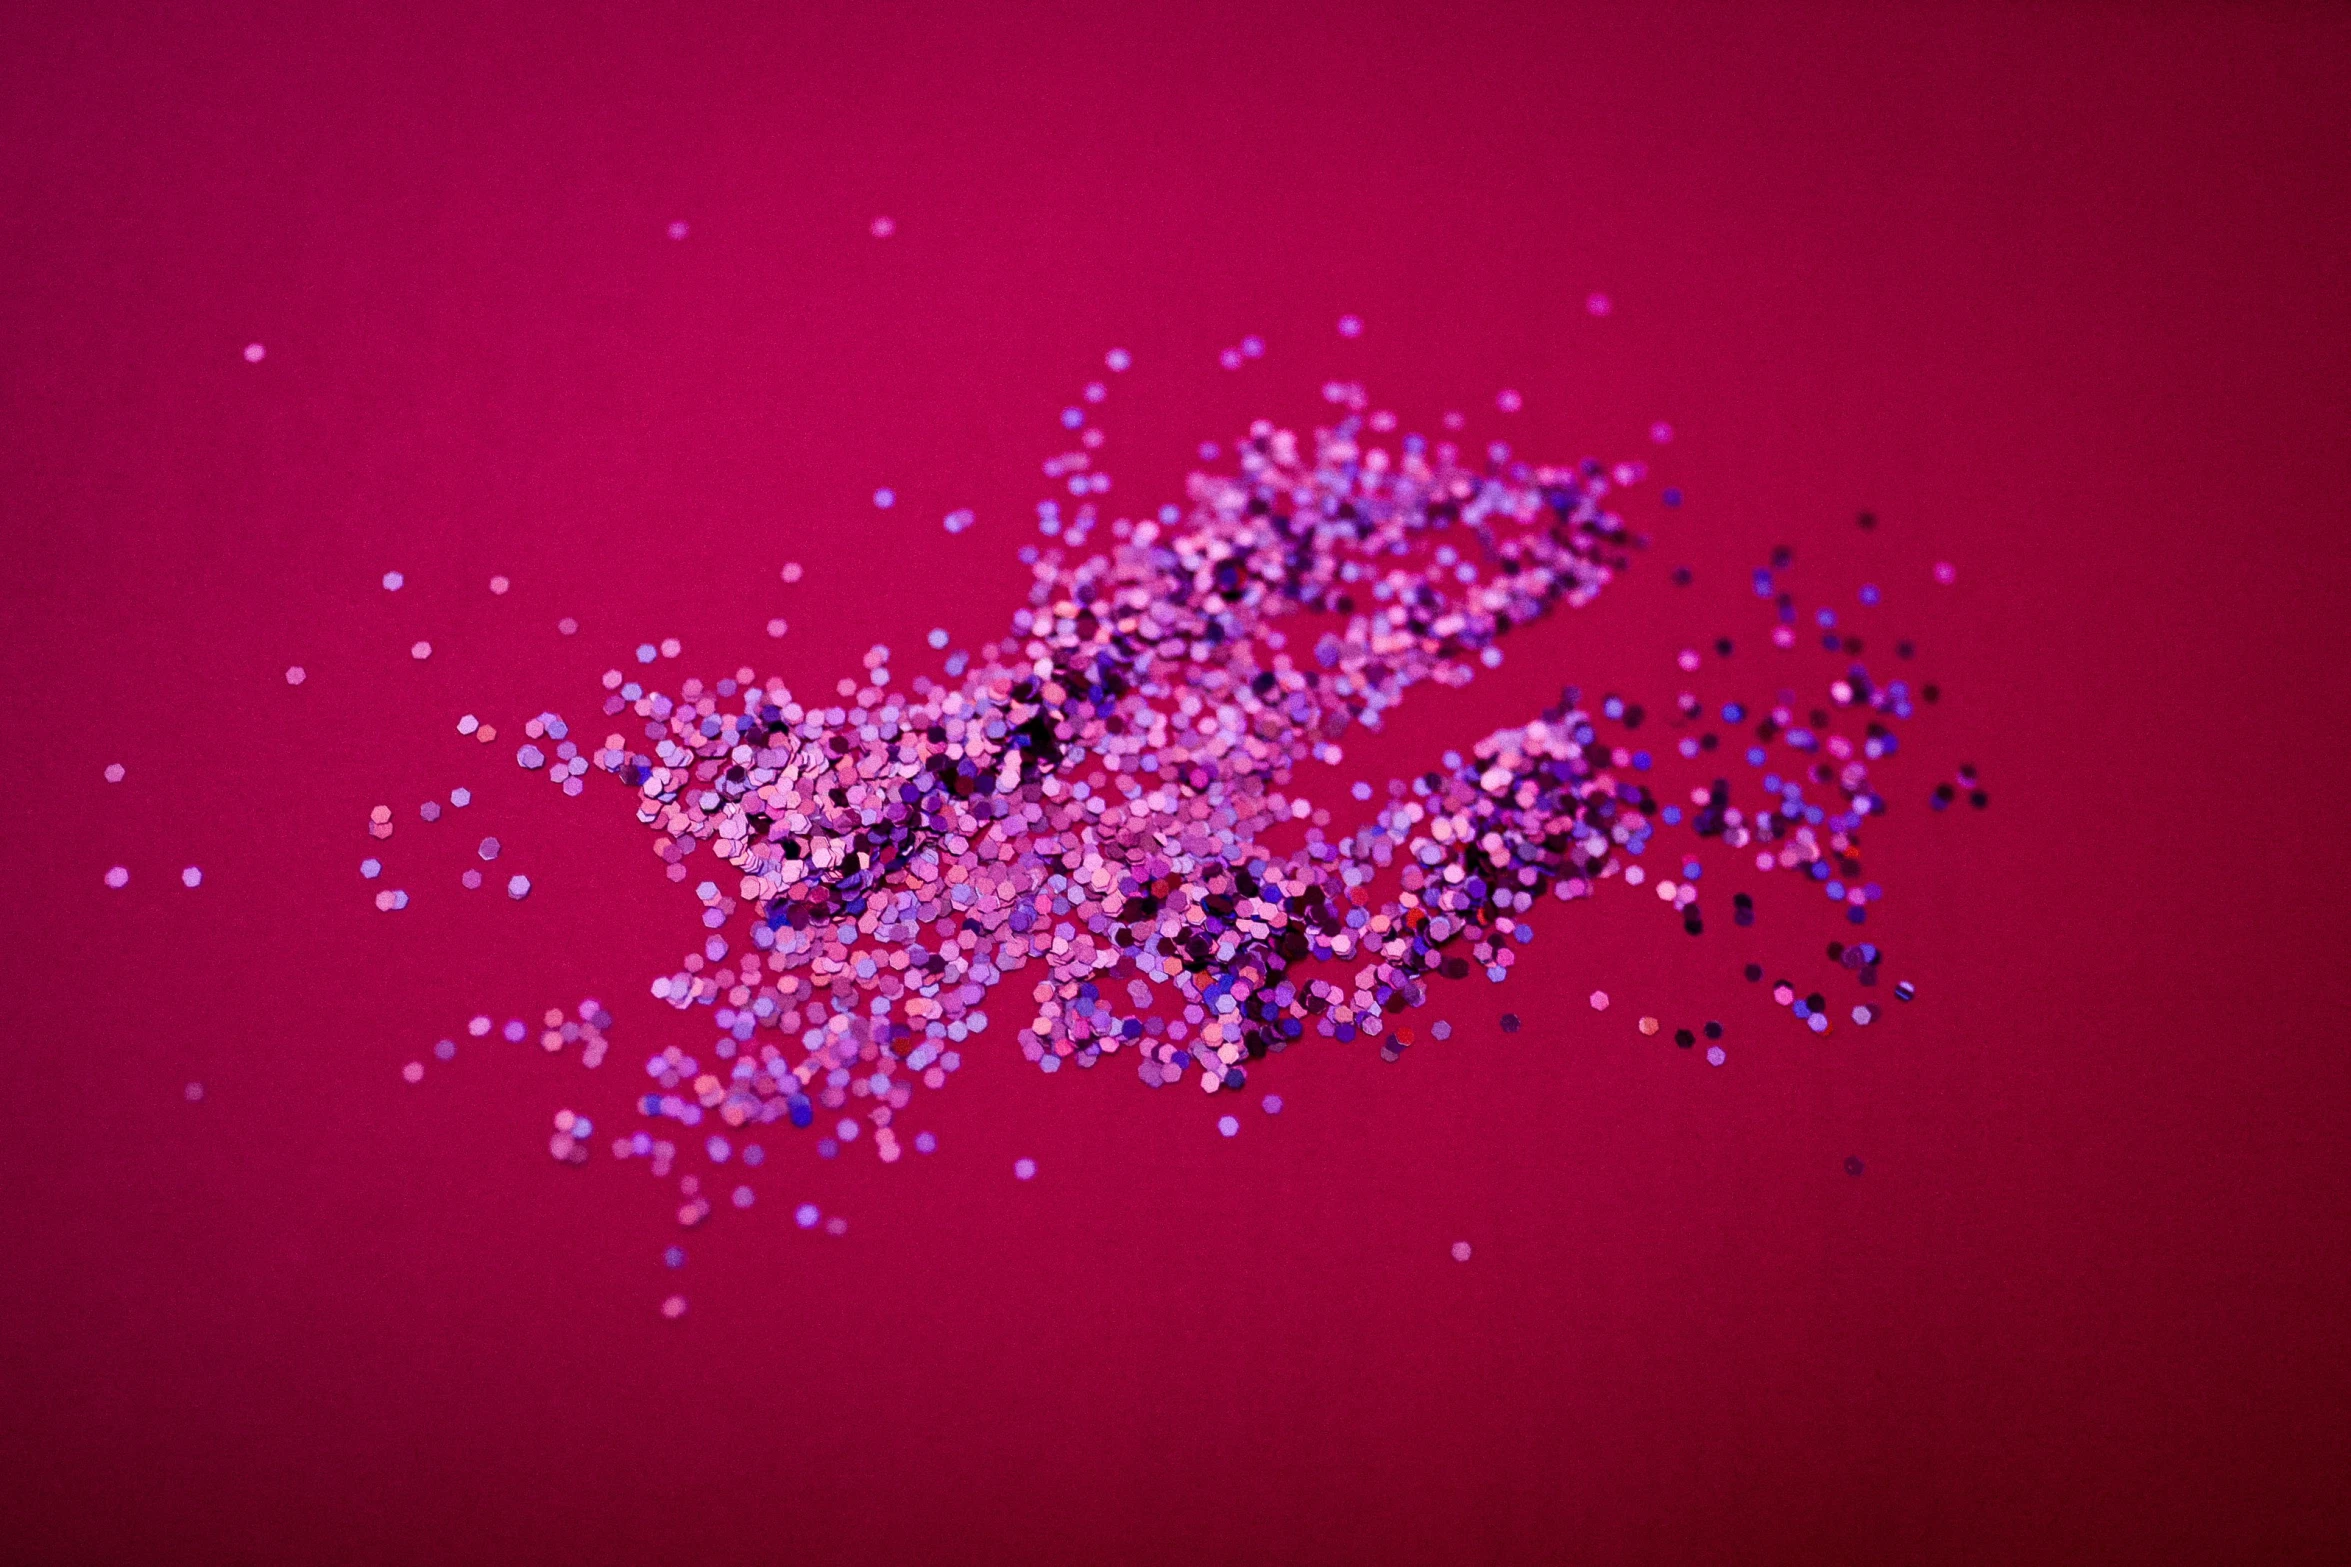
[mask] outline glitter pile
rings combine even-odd
[[[638,1108],[683,1124],[810,1123],[861,1098],[882,1160],[901,1156],[892,1120],[920,1085],[942,1087],[1000,980],[1038,966],[1018,1047],[1046,1072],[1133,1049],[1143,1082],[1239,1090],[1252,1062],[1304,1036],[1381,1039],[1389,1060],[1412,1038],[1394,1019],[1425,1000],[1430,975],[1505,977],[1537,898],[1586,899],[1611,878],[1642,885],[1636,854],[1684,814],[1623,775],[1650,760],[1605,742],[1572,689],[1548,712],[1405,784],[1359,829],[1330,839],[1307,801],[1283,793],[1304,761],[1336,762],[1351,728],[1376,729],[1412,684],[1463,684],[1515,624],[1590,601],[1625,565],[1629,541],[1602,468],[1461,467],[1451,447],[1367,448],[1354,416],[1315,436],[1310,457],[1289,432],[1256,425],[1232,477],[1195,476],[1188,511],[1114,526],[1115,548],[1087,557],[1045,556],[1010,635],[895,693],[884,647],[827,707],[799,702],[780,680],[686,681],[675,698],[608,672],[606,713],[643,718],[648,754],[612,734],[591,760],[632,787],[673,880],[705,846],[728,870],[698,887],[710,936],[652,991],[674,1009],[714,1008],[724,1077],[672,1051],[647,1063],[664,1087]],[[1880,809],[1867,764],[1894,744],[1874,721],[1861,745],[1796,725],[1785,707],[1759,720],[1758,741],[1828,758],[1808,770],[1838,796],[1831,815],[1773,776],[1769,808],[1744,816],[1723,780],[1693,795],[1689,831],[1827,882],[1857,924],[1877,889],[1859,884],[1858,829]],[[1905,686],[1876,687],[1857,665],[1835,686],[1840,706],[1908,715]],[[1695,861],[1655,888],[1693,935],[1704,930]],[[1314,610],[1344,621],[1307,642],[1284,631]],[[748,905],[749,950],[716,933]],[[1278,829],[1313,817],[1302,847],[1275,847]],[[1637,726],[1641,713],[1610,697],[1602,715]],[[1874,948],[1849,963],[1874,983]],[[1304,977],[1308,963],[1341,964],[1333,977]]]

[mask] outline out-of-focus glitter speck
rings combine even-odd
[[[442,813],[442,807],[438,801],[428,800],[419,805],[420,818],[429,823],[437,821]]]
[[[877,509],[889,509],[895,505],[896,497],[893,490],[883,487],[875,490],[872,497],[873,503]]]
[[[188,866],[181,872],[181,879],[185,887],[192,889],[199,887],[203,879],[203,871],[197,866]]]
[[[452,1060],[457,1052],[457,1046],[453,1040],[445,1038],[435,1043],[434,1054],[437,1059],[444,1062]]]
[[[665,1249],[663,1256],[664,1266],[675,1269],[682,1267],[688,1258],[684,1248],[673,1244]]]
[[[934,649],[944,649],[950,640],[947,632],[942,628],[934,628],[928,635],[926,639],[929,646]]]
[[[684,220],[670,222],[667,229],[667,236],[674,241],[681,241],[687,238],[690,232],[689,226]]]
[[[780,575],[783,582],[790,584],[799,582],[803,575],[803,568],[800,562],[792,561],[785,564],[781,569]]]
[[[297,665],[288,667],[285,677],[288,684],[294,686],[302,685],[307,678],[305,669],[301,666]]]
[[[794,1215],[795,1223],[802,1228],[815,1228],[821,1217],[820,1210],[813,1203],[804,1203],[797,1208]]]
[[[520,900],[528,896],[531,889],[531,884],[527,877],[519,874],[510,878],[506,888],[510,899]]]
[[[1496,405],[1499,411],[1509,413],[1520,411],[1523,406],[1523,396],[1514,389],[1504,389],[1497,394]]]
[[[1131,367],[1132,359],[1128,351],[1122,348],[1113,348],[1105,355],[1105,362],[1108,368],[1114,372],[1122,372]]]
[[[1035,1177],[1037,1168],[1034,1160],[1024,1157],[1015,1161],[1013,1171],[1017,1180],[1026,1181]]]
[[[1224,1137],[1229,1138],[1236,1136],[1240,1128],[1240,1124],[1237,1118],[1229,1114],[1219,1118],[1216,1124],[1218,1132]]]
[[[1351,338],[1359,336],[1364,326],[1359,318],[1351,313],[1338,318],[1337,331],[1342,337]]]
[[[950,534],[958,534],[970,528],[975,520],[975,515],[970,509],[959,509],[947,514],[943,521],[944,530]]]
[[[579,628],[579,624],[575,617],[566,616],[560,619],[557,624],[557,628],[560,634],[567,636],[576,634]]]
[[[1726,1058],[1726,1053],[1720,1045],[1709,1046],[1706,1055],[1706,1059],[1710,1065],[1718,1067],[1724,1065]]]
[[[1458,1262],[1467,1262],[1472,1257],[1472,1248],[1469,1242],[1463,1241],[1456,1241],[1451,1248],[1451,1257]]]
[[[1915,996],[1916,992],[1914,984],[1908,980],[1898,982],[1894,988],[1894,995],[1898,1001],[1908,1002]]]
[[[127,885],[129,878],[129,873],[126,867],[118,865],[107,870],[104,879],[105,885],[110,888],[119,889]]]
[[[364,879],[374,879],[381,874],[381,862],[371,857],[362,860],[360,867],[360,873]]]
[[[1858,1177],[1863,1174],[1865,1166],[1857,1156],[1847,1156],[1843,1163],[1844,1170],[1849,1176]]]
[[[258,342],[251,342],[246,345],[243,351],[244,360],[250,364],[261,362],[265,358],[266,352],[265,346]]]
[[[1653,1016],[1644,1016],[1639,1020],[1638,1027],[1640,1032],[1646,1036],[1653,1036],[1659,1031],[1660,1025],[1659,1020]]]
[[[1519,1017],[1514,1013],[1504,1013],[1500,1019],[1500,1025],[1504,1033],[1514,1033],[1518,1031],[1521,1025]]]
[[[768,636],[772,638],[780,638],[785,635],[788,630],[787,621],[781,617],[775,617],[768,621],[765,628]]]
[[[493,575],[489,580],[489,590],[495,595],[503,595],[509,591],[510,583],[509,578],[503,575]]]
[[[679,639],[673,637],[664,639],[660,645],[661,657],[673,659],[679,657],[682,652],[682,644]]]
[[[1605,1011],[1610,1004],[1610,998],[1604,990],[1596,990],[1591,993],[1589,1000],[1592,1009],[1596,1011]]]
[[[494,861],[502,850],[499,840],[494,837],[485,837],[478,846],[477,853],[483,861]]]
[[[1649,437],[1654,444],[1666,444],[1671,442],[1674,437],[1674,428],[1669,422],[1657,421],[1652,424],[1649,431]]]
[[[1954,582],[1956,577],[1956,568],[1953,563],[1946,561],[1937,563],[1934,568],[1934,578],[1939,584],[1948,585]]]
[[[1449,1021],[1441,1019],[1432,1024],[1430,1030],[1432,1037],[1440,1041],[1448,1039],[1452,1032],[1452,1027]]]
[[[846,1233],[848,1223],[845,1218],[835,1215],[825,1220],[824,1227],[826,1233],[837,1237]]]
[[[399,591],[404,585],[404,574],[396,570],[385,573],[382,579],[382,586],[388,591]]]
[[[684,1297],[672,1294],[663,1301],[660,1309],[664,1319],[675,1320],[683,1316],[688,1308]]]
[[[402,1068],[402,1076],[404,1080],[412,1085],[421,1082],[424,1072],[423,1063],[416,1061],[411,1061]]]
[[[1595,317],[1604,317],[1612,313],[1613,303],[1607,294],[1599,292],[1589,294],[1585,302],[1588,313]]]
[[[477,889],[482,885],[483,879],[481,873],[474,869],[469,869],[461,874],[461,885],[469,890]]]
[[[1279,1115],[1283,1108],[1283,1100],[1279,1094],[1267,1094],[1262,1101],[1263,1112],[1270,1115]]]
[[[935,1151],[937,1144],[934,1134],[928,1131],[924,1131],[917,1134],[914,1140],[914,1147],[918,1153],[927,1155]]]
[[[201,1102],[205,1094],[204,1086],[199,1082],[191,1081],[185,1085],[184,1094],[187,1102],[193,1103]]]
[[[895,220],[887,216],[876,216],[870,226],[870,231],[874,238],[888,238],[896,232]]]
[[[432,653],[432,646],[429,641],[419,640],[411,646],[411,657],[420,661],[429,659]]]
[[[121,782],[125,776],[126,771],[122,763],[109,764],[104,771],[105,781],[111,784]]]

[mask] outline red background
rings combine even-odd
[[[5,657],[21,768],[7,797],[0,1551],[33,1561],[2334,1559],[2349,1553],[2342,906],[2348,26],[2340,9],[2244,6],[1527,8],[846,8],[737,17],[471,5],[348,15],[47,5],[2,21]],[[1450,406],[1534,456],[1651,456],[1688,506],[1635,505],[1659,545],[1599,606],[1519,633],[1506,666],[1450,706],[1420,697],[1395,766],[1531,713],[1566,679],[1666,700],[1678,647],[1723,631],[1747,639],[1709,693],[1761,697],[1800,656],[1770,654],[1745,569],[1784,541],[1807,599],[1885,584],[1869,635],[1913,634],[1947,694],[1884,773],[1900,814],[1873,835],[1874,936],[1921,997],[1879,1027],[1813,1040],[1734,977],[1748,956],[1821,984],[1828,925],[1790,904],[1696,942],[1630,898],[1549,914],[1512,983],[1439,988],[1458,1033],[1395,1064],[1312,1039],[1257,1074],[1290,1108],[1216,1138],[1221,1099],[1143,1091],[1128,1068],[1040,1078],[997,1035],[920,1114],[942,1150],[889,1169],[777,1137],[751,1214],[722,1213],[667,1273],[668,1199],[636,1166],[550,1164],[548,1116],[619,1092],[645,1050],[707,1043],[643,993],[700,934],[608,779],[569,801],[451,726],[557,708],[596,734],[594,677],[641,639],[684,638],[665,679],[752,663],[827,686],[867,643],[1000,627],[1057,412],[1115,343],[1137,355],[1108,408],[1119,501],[1169,493],[1191,446],[1260,413],[1311,422],[1322,378],[1357,375],[1421,429]],[[485,1041],[410,1089],[396,1073],[476,1010],[526,1015],[591,993],[619,1015],[606,1074]],[[1724,1070],[1632,1031],[1639,1011],[1730,1023]],[[522,904],[454,884],[480,832],[538,887]],[[1983,768],[1992,809],[1933,817],[1922,798],[1960,760]],[[414,802],[463,783],[476,805],[428,828]],[[803,1197],[852,1220],[837,1240],[789,1224]],[[1253,331],[1267,359],[1227,375],[1215,353]]]

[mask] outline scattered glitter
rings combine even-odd
[[[1949,585],[1956,580],[1956,567],[1952,562],[1937,562],[1933,570],[1934,579],[1940,584]]]
[[[130,875],[126,867],[118,865],[111,868],[105,873],[104,880],[106,886],[113,889],[119,889],[127,885]]]
[[[557,621],[557,627],[559,634],[567,636],[576,634],[579,628],[579,623],[574,617],[566,616]]]
[[[959,534],[970,528],[976,519],[974,513],[968,509],[959,509],[947,514],[943,521],[944,530],[950,534]]]
[[[430,658],[433,650],[429,641],[420,640],[413,644],[410,651],[412,658],[421,661]]]
[[[203,879],[203,871],[197,866],[188,866],[181,872],[181,879],[185,887],[192,889],[199,887]]]
[[[687,1303],[684,1297],[679,1295],[671,1295],[663,1300],[660,1310],[664,1319],[673,1320],[681,1318],[687,1312]]]
[[[1345,338],[1354,338],[1360,335],[1364,325],[1357,316],[1350,314],[1339,318],[1337,328],[1339,335]]]
[[[1450,1248],[1451,1258],[1457,1262],[1466,1263],[1472,1257],[1472,1246],[1466,1241],[1456,1241]]]
[[[1513,389],[1505,389],[1497,394],[1496,405],[1500,412],[1513,413],[1520,411],[1523,406],[1522,394]]]
[[[768,621],[765,629],[768,636],[772,638],[781,638],[788,632],[788,622],[782,617],[775,617]]]
[[[191,1081],[185,1085],[184,1096],[187,1102],[192,1103],[201,1102],[205,1096],[206,1090],[201,1082]]]
[[[404,574],[396,570],[385,573],[382,579],[382,587],[388,591],[397,591],[403,588],[405,581]]]
[[[690,232],[689,225],[683,220],[670,222],[667,228],[667,235],[673,241],[681,241],[687,238]]]
[[[421,1082],[425,1071],[423,1064],[417,1061],[411,1061],[404,1066],[401,1073],[404,1080],[412,1085]]]
[[[879,488],[874,491],[872,498],[873,503],[877,509],[889,509],[895,505],[896,497],[894,491],[888,488]]]
[[[460,880],[462,886],[468,890],[477,890],[483,883],[483,878],[480,872],[474,869],[468,869],[461,874]]]
[[[107,766],[104,770],[104,778],[107,783],[114,784],[122,782],[127,773],[123,764],[115,763]]]
[[[508,592],[511,584],[509,578],[503,575],[493,575],[489,580],[489,590],[495,595],[503,595]]]
[[[288,668],[284,677],[289,685],[296,686],[303,684],[307,677],[306,670],[301,666],[297,665]]]
[[[870,231],[874,238],[888,238],[896,232],[895,220],[887,216],[878,216],[870,223]]]
[[[267,353],[264,345],[258,342],[247,343],[243,351],[243,359],[250,364],[256,364],[262,361]]]
[[[506,889],[510,898],[518,901],[527,897],[531,890],[531,883],[527,877],[519,874],[510,878]]]
[[[1667,444],[1673,440],[1675,433],[1674,427],[1670,423],[1663,421],[1657,421],[1651,425],[1648,433],[1651,441],[1656,444]]]
[[[1585,303],[1587,312],[1594,317],[1606,317],[1613,311],[1613,302],[1606,293],[1595,292],[1587,296]]]
[[[1844,1170],[1849,1176],[1858,1177],[1863,1174],[1865,1166],[1859,1158],[1854,1156],[1847,1156],[1843,1163]]]
[[[1702,892],[1748,866],[1825,893],[1849,942],[1829,956],[1858,985],[1877,984],[1878,949],[1850,941],[1882,891],[1861,868],[1860,830],[1885,810],[1870,773],[1927,689],[1873,678],[1846,627],[1786,590],[1784,550],[1756,575],[1774,628],[1839,659],[1810,697],[1705,690],[1735,673],[1729,636],[1693,638],[1679,660],[1688,685],[1641,747],[1642,705],[1569,688],[1539,715],[1387,785],[1320,776],[1418,685],[1454,689],[1499,662],[1511,628],[1594,601],[1647,543],[1610,508],[1646,475],[1640,463],[1535,466],[1495,441],[1467,462],[1453,443],[1401,435],[1358,385],[1326,382],[1334,423],[1307,438],[1264,421],[1200,457],[1232,468],[1191,477],[1188,504],[1099,512],[1102,381],[1070,397],[1036,540],[1019,548],[1032,587],[1005,635],[971,642],[909,679],[880,645],[849,676],[796,696],[780,676],[664,679],[655,661],[683,656],[678,638],[636,644],[638,670],[609,669],[597,697],[615,732],[572,739],[552,711],[527,722],[517,761],[576,792],[591,769],[618,779],[697,924],[685,955],[648,987],[692,1032],[647,1058],[628,1093],[639,1122],[605,1144],[668,1182],[679,1223],[698,1227],[751,1204],[753,1190],[710,1173],[758,1163],[757,1128],[806,1129],[820,1158],[934,1152],[932,1132],[909,1133],[911,1099],[942,1087],[984,1040],[1054,1074],[1124,1056],[1143,1085],[1231,1095],[1308,1035],[1402,1059],[1437,980],[1505,979],[1536,933],[1529,913],[1644,888],[1625,914],[1704,933]],[[505,1038],[601,1061],[609,1018],[593,1005],[506,1024]],[[1828,999],[1786,980],[1770,994],[1812,1032],[1828,1029]],[[588,1131],[579,1117],[549,1147],[567,1164],[587,1157]],[[848,1222],[803,1203],[794,1223],[841,1235]],[[1755,899],[1725,890],[1733,925],[1755,924]],[[1708,776],[1742,754],[1757,776],[1738,785]],[[1723,1065],[1722,1024],[1705,1023],[1706,1060]],[[1263,352],[1254,335],[1222,356],[1235,367]],[[953,639],[934,626],[921,643],[942,654]]]

